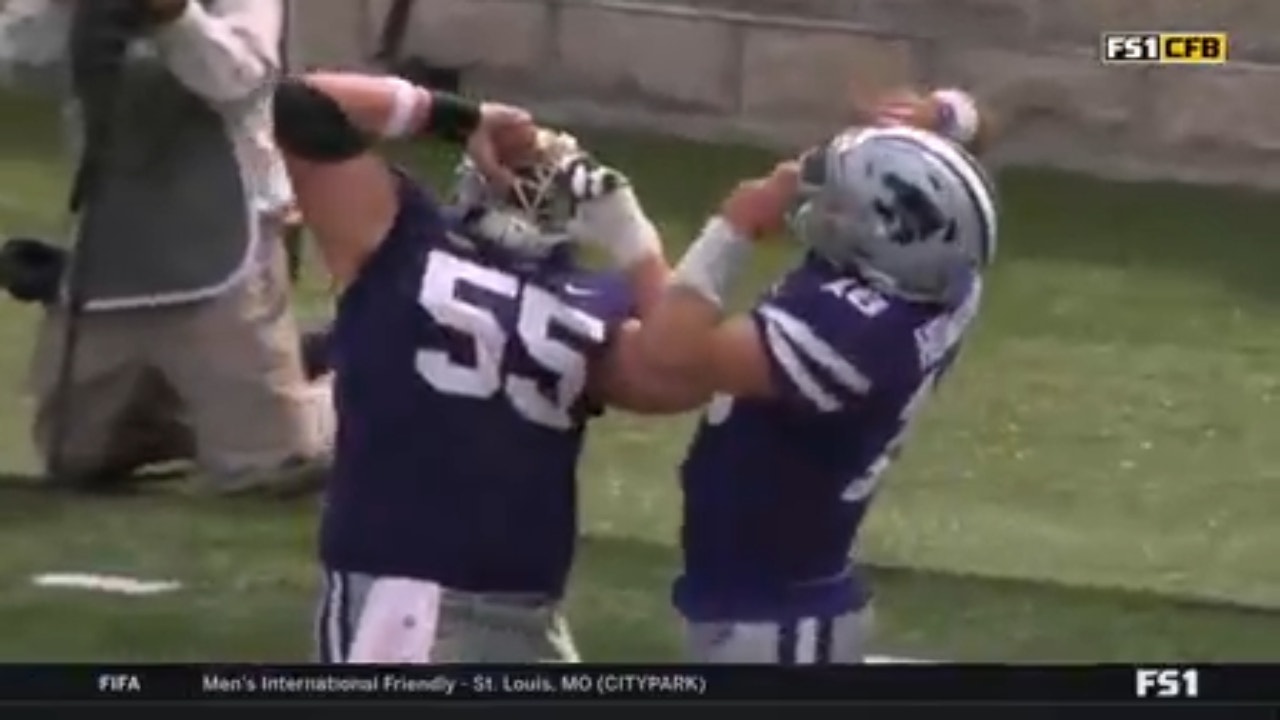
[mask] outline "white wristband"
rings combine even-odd
[[[413,116],[422,96],[422,89],[401,78],[395,77],[387,79],[392,87],[392,105],[389,117],[383,129],[382,136],[388,139],[401,138],[411,133]]]
[[[706,223],[697,239],[691,244],[673,273],[673,283],[695,291],[717,306],[722,306],[729,289],[747,256],[750,242],[722,217],[714,216]]]

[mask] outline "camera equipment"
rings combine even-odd
[[[74,4],[69,40],[73,89],[81,103],[84,117],[86,147],[70,192],[69,211],[72,216],[80,209],[101,161],[105,130],[110,121],[110,100],[129,40],[147,26],[146,5],[138,0],[96,0]],[[18,300],[25,302],[55,303],[66,273],[76,276],[77,261],[68,257],[68,252],[55,244],[32,238],[12,238],[0,250],[0,286]],[[68,325],[73,325],[78,311],[73,301]],[[68,293],[74,296],[77,283],[72,282]],[[77,248],[77,257],[83,253],[83,248]]]
[[[63,249],[44,241],[32,238],[11,238],[0,249],[0,287],[7,291],[18,301],[50,304],[56,301],[67,263],[67,252]]]

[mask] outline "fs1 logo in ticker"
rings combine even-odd
[[[1194,698],[1199,696],[1199,677],[1198,670],[1191,668],[1135,668],[1135,695],[1140,698],[1154,698],[1169,699]]]
[[[1108,64],[1222,64],[1227,61],[1229,44],[1227,33],[1108,32],[1101,35],[1101,60]]]

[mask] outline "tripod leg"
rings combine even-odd
[[[81,336],[81,322],[86,304],[85,289],[85,278],[88,267],[90,244],[79,241],[78,230],[80,220],[79,205],[96,178],[98,164],[95,158],[86,153],[77,171],[72,190],[64,237],[77,238],[67,260],[63,291],[49,306],[49,312],[64,312],[61,342],[58,346],[57,369],[50,399],[50,443],[48,451],[48,473],[53,484],[65,485],[74,483],[76,479],[67,475],[66,447],[74,410],[71,386],[76,374],[77,355]]]
[[[71,386],[75,375],[77,355],[81,334],[81,321],[85,305],[82,295],[84,265],[83,248],[77,248],[71,257],[67,281],[67,298],[62,310],[65,314],[63,319],[61,341],[58,346],[57,368],[50,400],[50,442],[48,454],[48,472],[52,483],[62,485],[74,482],[67,472],[66,461],[66,447],[74,410]],[[49,311],[58,312],[56,305]]]
[[[300,279],[302,272],[302,265],[304,257],[304,231],[300,220],[291,215],[286,222],[286,226],[283,237],[286,249],[289,279],[296,284]]]

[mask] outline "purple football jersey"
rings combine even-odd
[[[870,594],[849,559],[853,543],[882,473],[899,451],[912,416],[953,361],[980,300],[981,283],[976,277],[964,303],[953,309],[886,296],[815,258],[808,258],[762,298],[751,313],[769,361],[777,397],[768,400],[717,397],[708,408],[681,470],[685,498],[682,537],[685,568],[674,589],[675,605],[691,620],[761,620],[844,613],[865,604]]]
[[[614,328],[632,314],[631,298],[621,277],[577,270],[569,260],[533,262],[510,255],[488,243],[468,242],[440,208],[413,183],[402,178],[399,214],[389,235],[339,301],[332,342],[338,424],[334,474],[326,496],[320,555],[328,567],[343,571],[427,579],[458,590],[561,595],[571,565],[576,535],[576,470],[586,425],[596,410],[586,396],[589,364],[606,348]]]

